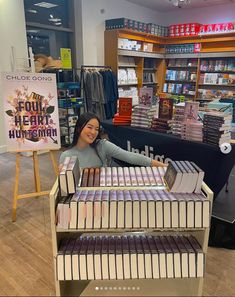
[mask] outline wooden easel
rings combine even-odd
[[[19,189],[19,184],[20,164],[20,160],[21,156],[20,152],[16,152],[16,174],[15,179],[14,196],[13,200],[12,217],[12,221],[15,222],[16,220],[17,201],[21,199],[22,199],[41,196],[48,195],[50,191],[41,191],[40,176],[39,171],[39,167],[37,151],[32,151],[33,157],[34,174],[35,188],[35,192],[31,193],[23,194],[18,195]],[[50,150],[50,155],[55,173],[57,177],[59,172],[56,160],[54,155],[54,151]]]

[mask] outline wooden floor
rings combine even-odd
[[[15,171],[15,154],[0,154],[0,216],[0,296],[55,296],[53,267],[52,262],[52,249],[50,225],[49,202],[48,197],[32,198],[22,200],[18,202],[17,219],[15,223],[11,223],[11,213]],[[207,257],[206,274],[203,293],[204,296],[235,296],[235,251],[231,250],[213,248],[209,248]],[[50,158],[48,154],[39,155],[42,190],[47,190],[51,188],[55,180],[55,176]],[[31,157],[23,157],[21,164],[22,165],[20,181],[21,181],[20,192],[23,193],[34,191],[34,185],[32,163]]]

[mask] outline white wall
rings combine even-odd
[[[83,29],[83,63],[90,65],[104,65],[104,41],[105,19],[120,18],[124,17],[148,23],[148,22],[152,22],[160,24],[163,22],[162,14],[152,10],[131,3],[124,0],[82,0],[82,7]],[[104,13],[100,12],[104,8]]]
[[[14,46],[16,51],[16,56],[24,59],[17,62],[18,65],[27,63],[27,47],[26,32],[24,12],[23,4],[23,0],[0,0],[0,38],[1,42],[0,49],[0,72],[5,71],[11,71],[11,66],[12,62],[11,55],[11,47]],[[0,144],[0,153],[6,151],[6,142],[4,133],[3,112],[3,100],[1,92],[1,79],[0,81]]]
[[[235,21],[235,3],[230,3],[232,4],[221,5],[217,5],[208,7],[193,9],[181,9],[177,8],[173,11],[166,13],[162,14],[163,20],[163,25],[167,25],[181,23],[185,23],[196,22],[204,24],[217,23]]]

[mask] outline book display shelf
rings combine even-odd
[[[144,204],[140,198],[140,212],[131,212],[133,220],[129,222],[126,208],[134,204],[133,197],[128,203],[125,197],[123,205],[118,198],[117,219],[113,220],[111,213],[111,197],[109,201],[109,224],[104,226],[99,222],[103,221],[105,211],[101,206],[102,214],[97,224],[97,210],[95,206],[96,198],[93,205],[86,202],[86,222],[83,228],[79,228],[79,206],[71,202],[68,206],[68,213],[74,218],[73,207],[78,210],[77,224],[63,228],[58,228],[55,223],[57,214],[56,209],[59,197],[59,187],[57,181],[50,192],[50,205],[53,251],[56,292],[56,296],[202,296],[203,282],[205,270],[205,260],[207,251],[209,232],[209,224],[211,207],[207,210],[206,227],[195,227],[195,222],[192,227],[179,227],[179,222],[175,222],[177,227],[173,227],[173,208],[179,204],[168,203],[169,214],[167,218],[163,211],[163,225],[169,221],[168,227],[156,227],[158,219],[154,222],[150,223],[149,217],[156,216],[157,210],[156,202],[148,200]],[[80,264],[79,276],[74,274],[74,262],[73,254],[61,253],[61,242],[69,238],[76,238],[76,243],[82,237],[83,245],[85,236],[92,238],[91,243],[83,254],[83,258],[79,257]],[[120,192],[139,190],[143,193],[150,191],[165,191],[165,186],[133,186],[132,180],[128,186],[103,186],[100,174],[100,187],[82,187],[84,178],[80,178],[78,189],[85,191],[93,190],[104,193],[111,193],[110,190]],[[200,245],[200,256],[195,250],[186,253],[186,259],[176,240],[178,248],[178,259],[174,252],[169,238],[184,237],[190,238],[193,236]],[[143,238],[161,238],[164,250],[163,254],[159,249],[156,254],[151,249],[150,239],[145,239],[149,241],[147,245]],[[131,248],[130,239],[128,239],[128,247],[124,249],[124,243],[119,241],[127,237],[132,238],[141,236],[140,252],[136,243],[134,253]],[[202,182],[203,199],[208,205],[212,204],[213,192]],[[102,239],[102,250],[98,238],[104,238],[109,242],[108,250]],[[113,253],[111,251],[110,238],[116,238]],[[134,227],[134,218],[140,221],[139,227]],[[170,244],[171,248],[167,251],[163,239]],[[132,256],[137,258],[137,265],[133,267]],[[102,256],[109,254],[105,266]],[[119,209],[123,210],[126,215],[119,217]],[[142,215],[144,209],[146,214],[144,223]],[[125,216],[125,225],[121,224]],[[117,169],[117,176],[119,179],[119,173]],[[93,214],[89,216],[91,209]],[[80,265],[82,260],[84,265]],[[147,267],[151,267],[149,271]]]
[[[58,94],[59,116],[60,127],[61,137],[61,142],[63,146],[68,146],[72,143],[75,126],[79,115],[83,113],[85,107],[83,98],[81,98],[80,93],[81,93],[80,86],[80,82],[58,82],[57,85]]]
[[[129,29],[119,29],[115,30],[105,30],[105,64],[111,66],[114,72],[118,73],[120,66],[119,59],[133,59],[135,62],[136,86],[138,89],[146,85],[146,78],[150,79],[155,78],[149,83],[155,87],[154,91],[169,93],[175,95],[183,95],[187,98],[193,100],[210,100],[219,94],[222,98],[227,99],[231,98],[235,95],[234,78],[235,48],[235,33],[227,33],[214,35],[170,37],[157,36],[147,33],[134,31]],[[168,46],[178,46],[193,44],[200,44],[200,51],[187,53],[169,53],[166,51]],[[147,70],[146,63],[146,59],[152,60],[154,65],[151,70]]]

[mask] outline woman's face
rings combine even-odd
[[[98,135],[100,127],[99,124],[98,120],[94,118],[87,122],[87,123],[82,130],[80,135],[79,137],[79,141],[81,141],[86,144],[92,144],[94,142]]]

